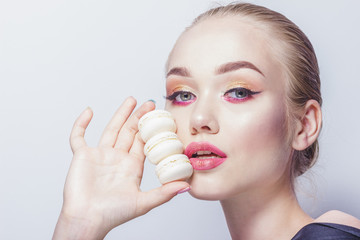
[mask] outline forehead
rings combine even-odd
[[[211,17],[200,22],[186,31],[180,36],[171,53],[168,61],[167,70],[176,67],[184,67],[188,68],[193,72],[201,72],[205,71],[209,72],[210,69],[214,69],[223,64],[229,62],[242,61],[246,61],[250,62],[256,66],[266,75],[268,71],[275,67],[276,63],[268,34],[263,31],[258,27],[235,16],[228,16],[226,17]]]

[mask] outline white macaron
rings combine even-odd
[[[179,180],[186,180],[191,176],[193,172],[193,168],[187,156],[183,154],[176,154],[168,157],[164,159],[157,165],[155,170],[161,184],[164,184],[172,181]]]
[[[154,164],[158,164],[160,161],[169,156],[175,154],[183,153],[183,145],[181,141],[180,141],[175,133],[167,131],[168,132],[162,132],[154,136],[147,141],[144,147],[144,153],[150,162]]]
[[[172,132],[176,132],[176,125],[174,120],[170,113],[170,112],[163,110],[154,110],[149,112],[142,116],[138,123],[138,127],[140,134],[140,135],[144,142],[146,142],[152,137],[161,132],[168,131]]]

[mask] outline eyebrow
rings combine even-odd
[[[170,75],[176,75],[184,77],[189,77],[191,76],[188,70],[184,67],[174,67],[176,68],[172,68],[166,75],[167,78]]]
[[[226,63],[222,65],[217,69],[215,73],[218,75],[223,74],[245,68],[251,69],[256,71],[262,75],[264,76],[264,74],[253,64],[249,62],[245,61],[234,61],[236,62],[232,62]],[[187,68],[183,67],[174,67],[166,74],[166,78],[167,77],[171,75],[175,75],[185,77],[190,77],[191,75]]]
[[[262,75],[264,76],[264,74],[253,64],[249,62],[245,61],[238,61],[234,62],[230,62],[222,65],[217,69],[216,74],[223,74],[228,72],[235,71],[240,69],[245,68],[251,69],[256,71]]]

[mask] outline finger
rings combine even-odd
[[[126,121],[129,117],[134,109],[136,105],[136,100],[132,97],[128,97],[121,105],[116,112],[106,127],[99,142],[99,146],[108,146],[113,147],[116,141],[119,132],[121,128]]]
[[[134,158],[138,159],[143,162],[145,160],[144,149],[144,145],[145,145],[141,137],[139,132],[137,132],[135,136],[135,138],[133,143],[130,149],[129,154],[133,156],[134,156]]]
[[[76,120],[73,126],[70,136],[70,143],[73,153],[78,149],[87,145],[85,140],[84,137],[86,129],[88,126],[93,116],[93,112],[89,107],[84,110]]]
[[[150,191],[141,193],[140,197],[138,200],[138,205],[139,207],[138,212],[139,216],[144,214],[151,210],[152,209],[161,205],[169,201],[170,200],[179,193],[181,193],[190,190],[190,186],[187,182],[181,181],[174,181],[176,182],[172,182],[168,183]]]
[[[138,108],[133,114],[126,122],[121,129],[117,138],[115,146],[116,147],[120,149],[125,151],[129,151],[133,143],[135,135],[138,131],[138,123],[140,118],[146,113],[150,111],[155,109],[155,104],[151,101],[147,101]]]

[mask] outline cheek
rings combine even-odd
[[[248,114],[241,119],[239,125],[238,124],[240,134],[242,132],[245,137],[246,137],[245,142],[248,142],[248,147],[254,146],[252,144],[256,142],[259,144],[270,144],[275,143],[282,140],[285,135],[285,116],[284,112],[280,109],[275,108],[274,110],[270,108],[265,111],[257,111],[252,114]],[[237,137],[237,140],[242,141],[241,134]]]
[[[187,108],[181,107],[172,107],[170,103],[168,105],[168,102],[165,106],[165,110],[169,111],[171,113],[175,120],[177,128],[177,132],[176,132],[181,141],[184,143],[186,142],[186,136],[190,135],[189,134],[189,124],[188,126],[189,120],[189,112],[186,110],[190,108],[191,107],[185,107]]]
[[[253,112],[249,111],[246,115],[239,116],[233,119],[231,127],[227,127],[226,131],[228,134],[227,148],[231,156],[228,163],[226,175],[230,179],[236,180],[225,183],[230,186],[228,195],[234,194],[234,191],[241,191],[238,189],[247,188],[270,187],[281,179],[287,178],[289,158],[291,152],[286,137],[286,133],[285,122],[286,118],[285,109],[276,104],[270,105],[265,105]]]
[[[286,138],[286,118],[285,107],[280,104],[269,104],[264,104],[261,108],[253,111],[248,111],[246,114],[240,115],[233,121],[232,128],[228,127],[227,131],[233,140],[230,142],[231,146],[231,150],[230,151],[235,153],[235,156],[244,157],[245,161],[242,163],[249,164],[255,168],[266,166],[271,167],[280,164],[284,164],[287,159],[287,154],[288,144]]]

